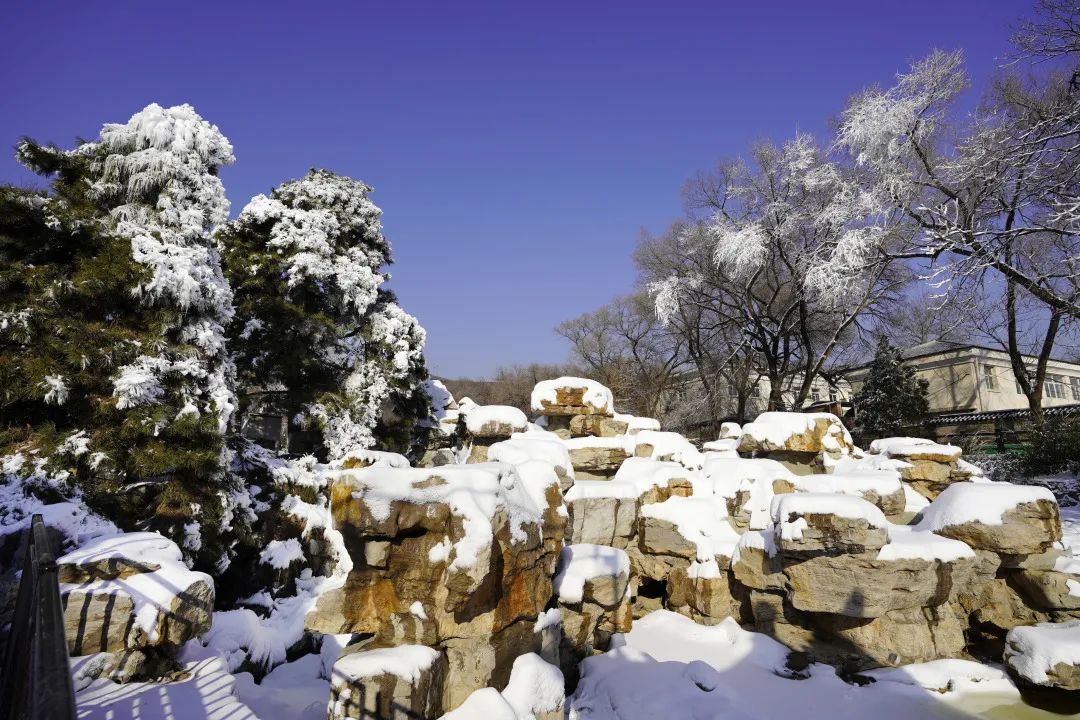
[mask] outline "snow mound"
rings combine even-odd
[[[554,590],[562,603],[575,604],[582,602],[585,584],[590,580],[599,577],[624,575],[628,578],[630,574],[629,556],[623,550],[606,546],[590,544],[566,545],[562,550],[557,571],[553,581]]]
[[[659,420],[653,418],[637,416],[615,412],[612,417],[617,421],[624,422],[627,424],[626,434],[633,435],[643,430],[659,431],[661,428]]]
[[[889,541],[878,551],[877,560],[895,560],[916,559],[949,562],[965,558],[975,558],[974,550],[965,543],[909,526],[890,524],[887,529]]]

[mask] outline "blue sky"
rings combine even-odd
[[[885,83],[932,48],[964,48],[977,87],[993,72],[1017,20],[1032,9],[1026,1],[766,2],[481,3],[359,2],[72,3],[37,0],[8,4],[0,28],[1,143],[10,149],[22,134],[70,146],[76,136],[94,137],[103,122],[123,121],[148,103],[190,103],[233,141],[238,162],[221,173],[235,214],[252,195],[321,166],[371,183],[396,254],[391,287],[428,330],[428,361],[435,374],[482,376],[505,364],[564,360],[568,350],[552,327],[633,288],[631,252],[642,228],[658,232],[681,213],[679,191],[685,178],[765,136],[783,139],[799,131],[821,133],[849,96],[868,84]],[[9,151],[0,155],[0,182],[30,182]]]

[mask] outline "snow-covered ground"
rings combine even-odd
[[[1062,717],[1023,705],[1016,689],[1001,669],[966,661],[940,661],[874,672],[877,681],[861,687],[843,682],[829,665],[811,665],[804,680],[785,677],[786,647],[762,634],[744,631],[732,619],[709,628],[677,614],[661,609],[635,622],[632,631],[623,638],[626,645],[585,661],[579,690],[569,701],[569,720],[645,720],[664,717],[692,718],[698,720],[789,720],[793,718],[840,720],[930,720],[972,717],[1029,719]]]
[[[843,682],[828,665],[811,665],[804,679],[792,679],[784,664],[789,650],[766,635],[742,630],[732,619],[713,627],[702,626],[678,614],[661,610],[635,622],[631,632],[615,641],[622,646],[586,661],[579,691],[567,701],[568,720],[648,720],[661,717],[701,720],[821,720],[960,720],[967,717],[994,720],[1049,720],[1070,717],[1039,710],[1023,703],[1016,688],[1000,668],[965,661],[947,660],[870,672],[876,681],[863,687]],[[317,720],[325,717],[330,684],[320,676],[321,658],[311,654],[277,667],[257,684],[249,673],[228,674],[226,663],[212,658],[188,665],[191,677],[183,682],[115,684],[101,679],[78,692],[78,720]],[[1080,505],[1062,508],[1063,542],[1073,555],[1080,556]]]

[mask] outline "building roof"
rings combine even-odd
[[[1014,409],[980,412],[950,412],[933,415],[927,422],[932,425],[950,425],[971,422],[979,422],[1010,419],[1027,419],[1031,417],[1031,411],[1028,407],[1020,409]],[[1058,406],[1044,407],[1043,412],[1045,416],[1068,416],[1080,413],[1080,404],[1071,404]]]
[[[942,354],[967,350],[980,350],[1008,354],[1004,348],[969,343],[965,343],[943,340],[936,340],[923,343],[907,348],[898,349],[902,360],[912,360]],[[1075,360],[1051,356],[1052,361],[1076,365],[1080,368],[1080,364]],[[872,363],[872,359],[866,363],[849,368],[846,372],[868,368]],[[1035,356],[1025,354],[1023,357],[1035,360]]]

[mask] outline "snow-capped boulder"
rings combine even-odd
[[[1007,483],[960,483],[950,485],[922,512],[919,527],[941,535],[963,541],[973,548],[992,551],[1002,555],[1025,555],[1042,553],[1061,538],[1061,525],[1058,504],[1052,493],[1044,487],[1015,485]]]
[[[928,439],[903,437],[892,437],[873,441],[869,449],[869,458],[886,458],[894,462],[903,480],[922,495],[932,500],[953,482],[968,482],[982,473],[978,469],[960,459],[961,449],[955,446],[940,444]]]
[[[728,521],[726,503],[723,498],[714,496],[686,497],[674,496],[661,503],[643,505],[640,512],[639,548],[647,557],[652,572],[648,573],[652,579],[663,580],[669,572],[677,568],[687,569],[692,565],[711,565],[711,575],[729,569],[732,555],[740,537]]]
[[[722,422],[718,438],[720,440],[737,440],[743,433],[743,429],[737,422]]]
[[[597,437],[616,437],[626,435],[630,424],[617,418],[600,415],[576,415],[571,417],[569,424],[570,433],[572,437],[592,436]]]
[[[446,673],[446,658],[434,648],[415,645],[362,650],[344,655],[334,664],[331,676],[331,696],[328,708],[328,720],[342,720],[403,717],[434,718],[441,714],[442,704],[441,691]]]
[[[771,457],[785,463],[796,472],[802,474],[825,471],[828,463],[850,454],[854,448],[850,435],[838,417],[828,413],[767,412],[758,416],[754,422],[743,425],[738,447],[739,454]]]
[[[341,532],[353,566],[343,587],[323,594],[305,622],[310,630],[334,634],[349,632],[375,633],[386,645],[419,642],[435,645],[446,638],[489,637],[519,620],[534,622],[551,595],[549,568],[553,565],[543,538],[544,515],[535,498],[544,488],[530,486],[512,466],[493,463],[424,469],[373,468],[335,473],[331,479],[331,510],[335,528]]]
[[[1080,610],[1080,559],[1064,556],[1058,551],[1052,550],[1041,555],[1026,558],[1020,567],[1010,573],[1010,579],[1016,588],[1030,605],[1041,610]]]
[[[601,479],[611,477],[628,457],[633,455],[634,445],[627,436],[601,438],[588,436],[571,439],[564,441],[569,451],[576,478],[583,479]]]
[[[637,416],[616,412],[613,416],[615,420],[626,423],[627,427],[626,434],[633,435],[643,430],[651,430],[658,431],[661,429],[660,422],[653,418]]]
[[[771,510],[779,552],[786,558],[802,558],[821,554],[862,553],[881,549],[888,541],[888,523],[880,509],[859,497],[826,493],[795,493],[776,496],[772,501]]]
[[[598,382],[584,378],[568,377],[561,377],[557,379],[542,381],[536,384],[531,395],[531,407],[534,412],[550,417],[557,416],[596,415],[611,416],[614,411],[614,403],[611,391]]]
[[[488,405],[471,408],[466,415],[466,428],[473,437],[488,439],[494,438],[507,439],[515,433],[523,432],[527,429],[528,421],[524,413],[516,407],[497,405]]]
[[[607,545],[619,548],[627,548],[636,541],[640,492],[632,484],[598,480],[578,480],[565,495],[565,502],[569,515],[569,523],[567,531],[567,542],[578,544],[582,543]]]
[[[214,582],[208,575],[188,569],[176,544],[156,533],[142,532],[99,537],[58,559],[58,572],[69,651],[73,656],[99,652],[115,653],[153,650],[158,653],[172,654],[176,648],[210,629],[214,598]]]
[[[1033,626],[1017,627],[1008,632],[1004,657],[1008,668],[1020,677],[1032,684],[1069,690],[1080,690],[1080,619],[1064,623],[1041,623]]]
[[[795,492],[830,493],[858,496],[876,506],[887,516],[896,516],[902,514],[906,506],[906,497],[898,472],[891,470],[863,470],[801,476],[796,476],[788,481]]]
[[[692,469],[699,469],[703,466],[705,458],[699,450],[687,439],[678,433],[647,430],[642,430],[633,437],[635,456],[649,458],[657,460],[675,462]]]

